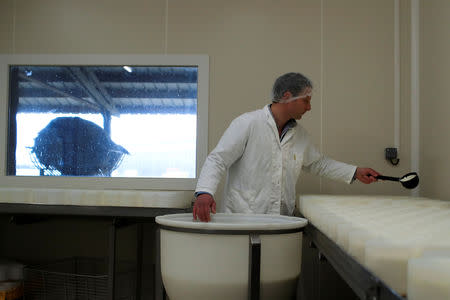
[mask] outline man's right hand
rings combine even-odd
[[[203,222],[209,222],[211,219],[210,215],[210,211],[215,214],[216,212],[216,204],[212,196],[213,195],[207,194],[209,193],[205,193],[197,196],[197,198],[194,204],[193,211],[193,217],[196,221],[198,217],[198,219]]]

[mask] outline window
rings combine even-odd
[[[8,129],[7,143],[4,148],[6,153],[5,175],[3,179],[28,182],[39,181],[58,187],[59,177],[65,178],[65,182],[78,182],[81,188],[91,177],[111,188],[124,187],[142,189],[194,189],[199,170],[206,156],[208,73],[208,56],[172,56],[168,55],[116,56],[17,55],[11,56],[1,56],[2,64],[2,82],[3,101],[9,105],[3,123]]]

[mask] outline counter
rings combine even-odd
[[[319,249],[323,251],[328,251],[328,256],[338,254],[342,257],[346,256],[351,264],[344,268],[337,266],[339,273],[349,273],[349,278],[357,281],[361,272],[366,273],[376,287],[384,286],[394,294],[411,299],[427,299],[422,296],[416,298],[417,291],[413,287],[418,285],[415,281],[418,277],[413,270],[418,269],[416,260],[428,259],[441,261],[439,272],[446,275],[434,279],[427,285],[437,287],[433,289],[438,294],[450,293],[450,289],[447,284],[450,280],[450,269],[446,270],[442,267],[450,257],[450,202],[431,199],[394,196],[345,196],[323,195],[307,195],[299,198],[298,206],[303,215],[310,221],[314,230],[309,231],[317,241],[329,241],[324,244],[326,249]],[[429,294],[428,299],[440,299],[433,294]],[[341,259],[337,259],[335,264],[339,264]],[[358,294],[368,293],[363,291]],[[306,228],[305,234],[309,233]]]
[[[98,190],[27,188],[0,188],[0,214],[11,215],[16,222],[26,222],[33,221],[36,217],[40,220],[40,216],[59,216],[87,218],[100,218],[109,220],[111,225],[108,234],[108,288],[109,294],[108,299],[114,299],[114,292],[116,261],[116,239],[117,229],[128,224],[141,224],[147,222],[154,222],[154,218],[161,215],[186,212],[190,210],[193,191],[152,191],[110,190]],[[156,270],[155,287],[155,299],[162,299],[163,292],[162,285],[158,270]],[[136,282],[141,283],[139,269],[142,264],[142,250],[138,254]],[[140,299],[140,284],[136,285],[136,298]],[[137,237],[137,248],[142,249],[142,238]]]

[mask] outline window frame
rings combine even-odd
[[[194,190],[202,166],[207,155],[208,121],[209,73],[209,55],[161,55],[157,54],[141,55],[72,55],[60,54],[54,55],[24,54],[0,55],[0,123],[4,127],[0,132],[0,187],[39,188],[63,188],[86,189],[100,189],[109,190],[113,189],[128,190],[181,191]],[[148,178],[138,177],[134,178],[118,177],[87,177],[65,176],[23,176],[7,175],[8,159],[8,143],[10,136],[9,114],[14,113],[9,111],[9,65],[90,65],[94,66],[99,65],[121,66],[125,65],[142,66],[198,66],[197,128],[196,155],[196,178]]]

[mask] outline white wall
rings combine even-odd
[[[313,110],[301,121],[313,136],[316,144],[324,153],[336,159],[362,166],[369,166],[387,175],[402,175],[410,170],[409,82],[404,78],[409,78],[409,1],[400,0],[400,46],[401,51],[400,114],[400,163],[396,168],[384,160],[384,148],[394,146],[394,95],[394,0],[282,0],[278,1],[156,0],[61,1],[57,0],[8,0],[0,2],[0,53],[62,53],[67,54],[90,53],[207,54],[210,58],[209,151],[213,148],[232,119],[243,112],[260,108],[269,102],[271,86],[276,77],[286,72],[297,71],[310,76],[316,86],[312,102]],[[359,183],[347,185],[306,175],[298,185],[301,193],[370,194],[410,194],[396,183],[382,182],[368,186]]]
[[[447,171],[450,167],[450,123],[449,119],[450,111],[450,40],[448,30],[450,26],[450,1],[432,0],[421,1],[420,27],[421,31],[420,56],[421,60],[420,85],[420,110],[421,162],[421,193],[425,196],[439,199],[450,200],[450,175]]]

